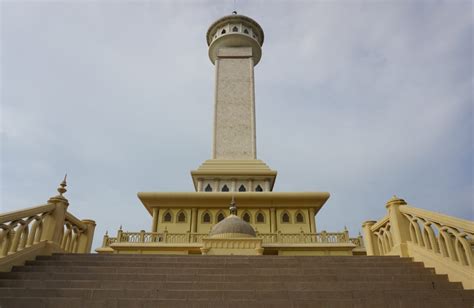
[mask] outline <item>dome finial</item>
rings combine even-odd
[[[229,209],[230,210],[230,214],[233,215],[237,215],[237,209],[235,201],[234,195],[232,195],[232,198]]]

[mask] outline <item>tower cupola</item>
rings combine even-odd
[[[217,52],[220,48],[227,47],[248,47],[252,48],[252,53],[255,66],[260,61],[262,53],[261,50],[264,40],[264,32],[258,23],[247,16],[234,14],[222,17],[213,23],[209,28],[207,32],[207,43],[209,47],[209,58],[214,65],[217,57]]]

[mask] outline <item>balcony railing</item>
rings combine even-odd
[[[120,229],[117,234],[117,237],[109,237],[107,232],[103,240],[102,248],[106,248],[115,243],[140,243],[173,244],[201,244],[203,238],[209,235],[206,233],[194,233],[190,232],[182,233],[171,233],[165,230],[164,232],[125,232]],[[257,232],[257,238],[262,238],[264,244],[333,244],[350,243],[354,244],[359,248],[363,247],[362,237],[354,238],[349,238],[348,231],[340,232],[323,232],[319,233],[307,233],[303,232],[293,233],[283,233],[279,232],[273,233],[261,233]]]

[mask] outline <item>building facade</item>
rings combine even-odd
[[[229,216],[228,204],[234,196],[238,209],[237,216],[250,225],[263,242],[265,254],[317,255],[322,254],[337,254],[352,255],[354,251],[363,252],[360,239],[350,239],[347,231],[331,233],[318,231],[315,216],[331,195],[326,192],[273,192],[277,172],[257,158],[255,102],[255,88],[254,67],[261,61],[264,33],[257,21],[242,15],[233,14],[219,19],[210,26],[206,36],[210,61],[215,65],[215,86],[213,140],[211,158],[191,172],[195,192],[141,192],[137,195],[151,216],[151,227],[150,231],[130,232],[119,230],[116,237],[105,236],[102,247],[96,250],[100,253],[201,253],[202,242],[209,234],[213,226]]]

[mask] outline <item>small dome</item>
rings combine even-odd
[[[256,237],[255,231],[250,224],[244,221],[239,217],[233,214],[231,214],[212,228],[209,235],[212,238],[226,238],[249,237]]]

